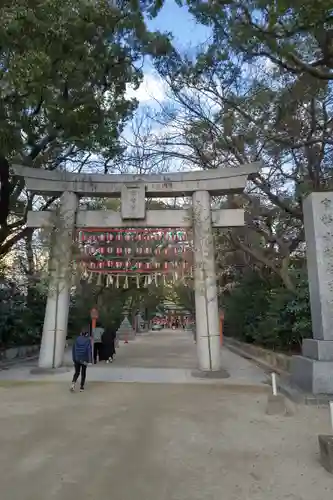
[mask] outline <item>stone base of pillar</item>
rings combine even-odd
[[[316,360],[323,361],[333,361],[333,341],[329,341],[312,339],[304,339],[303,341],[302,352],[303,356]]]
[[[225,379],[230,377],[230,375],[226,370],[222,369],[220,369],[216,371],[203,371],[199,369],[197,370],[193,370],[191,374],[192,374],[192,376],[196,378],[207,379]]]
[[[197,331],[196,336],[197,354],[199,366],[199,370],[203,372],[216,372],[220,371],[221,363],[220,347],[219,334],[214,336],[206,336],[200,335],[200,331]]]
[[[304,391],[315,395],[326,394],[333,394],[333,359],[331,360],[313,359],[304,355],[305,356],[294,356],[291,365],[291,382]],[[303,354],[311,352],[313,355],[320,346],[310,345],[310,342],[303,350]],[[333,344],[333,342],[324,342],[329,344]],[[316,342],[322,342],[324,341],[313,341]]]
[[[322,465],[329,473],[333,474],[333,436],[331,435],[319,435],[318,439],[319,443],[320,455],[320,460]]]

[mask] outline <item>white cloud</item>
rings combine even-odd
[[[127,98],[136,98],[140,103],[147,104],[154,101],[162,102],[166,99],[166,95],[167,87],[157,73],[145,73],[143,81],[136,91],[131,85],[128,85],[126,93]]]

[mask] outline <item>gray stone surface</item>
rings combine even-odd
[[[207,190],[215,194],[239,193],[243,191],[249,175],[258,172],[260,166],[258,162],[235,168],[224,168],[205,171],[193,171],[187,172],[138,175],[127,174],[123,175],[79,174],[57,171],[37,171],[37,169],[15,165],[11,166],[17,175],[25,177],[27,189],[36,192],[59,194],[67,190],[86,196],[98,196],[119,198],[123,184],[141,184],[145,185],[146,196],[158,197],[187,196],[199,189]]]
[[[291,371],[292,381],[303,390],[315,395],[322,394],[333,394],[333,363],[330,361],[320,361],[301,356],[294,356],[291,363]]]
[[[128,319],[129,318],[125,317],[117,331],[116,335],[117,339],[122,340],[127,340],[127,341],[131,340],[135,340],[136,336],[131,324]]]
[[[121,191],[121,215],[122,219],[142,220],[145,219],[145,188],[144,184],[140,184],[123,185]]]
[[[307,262],[309,281],[313,335],[313,339],[322,340],[333,341],[333,229],[333,192],[316,192],[309,195],[305,200],[303,204],[305,230],[307,246]]]
[[[218,371],[220,368],[220,346],[219,319],[217,297],[215,255],[214,238],[212,232],[210,194],[206,191],[197,191],[192,195],[193,213],[193,251],[194,273],[194,282],[196,317],[196,336],[198,360],[200,370],[205,371]]]
[[[88,380],[96,382],[132,382],[186,384],[213,384],[220,385],[231,390],[242,390],[245,386],[247,391],[257,393],[266,393],[270,390],[266,383],[267,377],[264,372],[254,364],[224,348],[221,351],[221,366],[231,376],[221,379],[193,378],[193,370],[197,369],[196,347],[189,332],[169,330],[157,332],[144,333],[137,337],[136,341],[125,345],[122,340],[117,351],[113,364],[100,363],[88,368]],[[72,376],[72,371],[31,374],[32,362],[0,373],[0,381],[64,381],[69,383]],[[65,366],[72,369],[73,365],[70,350],[65,353]]]
[[[0,361],[3,362],[8,362],[13,361],[19,358],[21,359],[24,358],[34,356],[39,352],[40,347],[37,345],[34,345],[30,346],[20,346],[6,349],[6,350],[0,352]]]
[[[318,437],[320,453],[320,458],[322,466],[330,473],[333,474],[333,436],[331,435],[321,435]]]
[[[292,362],[292,381],[304,390],[317,394],[325,393],[333,394],[333,270],[333,192],[313,192],[303,202],[304,223],[306,239],[307,263],[309,282],[313,337],[315,341],[304,341],[303,348],[303,356],[295,357]]]
[[[327,341],[312,339],[303,339],[303,345],[302,352],[303,356],[313,359],[323,361],[333,361],[333,341]]]
[[[18,357],[23,358],[27,356],[29,356],[32,351],[26,346],[19,346],[18,351]],[[39,348],[38,349],[39,351]]]
[[[291,405],[286,399],[284,395],[280,394],[275,395],[271,394],[268,397],[266,410],[266,414],[269,415],[287,415],[291,416],[293,412],[292,411]]]
[[[210,379],[225,379],[230,377],[229,373],[225,370],[221,369],[217,371],[207,371],[195,370],[192,372],[192,376],[197,378]]]
[[[244,209],[220,209],[218,210],[211,210],[212,218],[212,227],[240,227],[244,226]]]
[[[57,375],[65,373],[67,373],[71,370],[69,366],[61,366],[63,367],[53,368],[33,367],[30,372],[33,375]],[[73,363],[71,363],[72,367]]]
[[[8,349],[7,349],[5,354],[6,358],[6,359],[11,360],[16,359],[14,358],[18,357],[19,349],[17,348],[10,348]]]
[[[62,365],[67,334],[70,293],[72,286],[72,272],[71,261],[72,257],[73,235],[75,231],[75,220],[78,203],[78,198],[74,193],[65,191],[60,198],[60,205],[59,214],[57,214],[57,227],[53,230],[51,238],[52,243],[51,258],[49,266],[49,274],[48,291],[43,328],[42,338],[39,357],[39,367],[44,368],[57,368]]]
[[[292,383],[291,377],[286,375],[277,377],[277,383],[279,391],[286,396],[289,400],[298,405],[310,405],[327,408],[328,403],[332,400],[332,395],[326,394],[321,394],[315,395],[309,392],[306,392],[299,387]]]
[[[186,209],[167,209],[165,210],[148,210],[145,217],[144,224],[142,220],[123,220],[119,212],[110,210],[101,211],[95,210],[79,210],[77,214],[76,225],[77,228],[86,228],[97,227],[101,228],[120,227],[144,227],[175,228],[186,228],[192,226],[192,219],[190,210]],[[223,209],[219,210],[212,210],[212,227],[235,227],[244,225],[244,211],[240,209]],[[28,211],[27,227],[37,228],[45,226],[51,227],[54,222],[54,214],[48,212]]]
[[[141,313],[137,314],[135,319],[136,321],[136,333],[143,333],[141,332],[145,331],[145,323],[143,319]]]

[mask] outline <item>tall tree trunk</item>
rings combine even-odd
[[[288,256],[282,260],[280,271],[280,276],[286,288],[290,291],[294,293],[295,293],[296,290],[295,285],[292,280],[290,274],[289,269],[290,257]]]
[[[35,282],[36,276],[36,272],[34,259],[33,246],[33,228],[28,233],[25,238],[25,246],[27,262],[27,272],[26,270],[27,278],[27,306],[30,307],[34,300],[34,288],[36,284]]]
[[[10,194],[9,166],[9,164],[5,157],[0,154],[0,228],[1,238],[5,239],[7,232],[7,219],[9,214]]]

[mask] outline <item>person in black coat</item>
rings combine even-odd
[[[103,352],[103,359],[107,362],[112,362],[115,354],[115,345],[116,331],[111,328],[106,328],[102,336]]]

